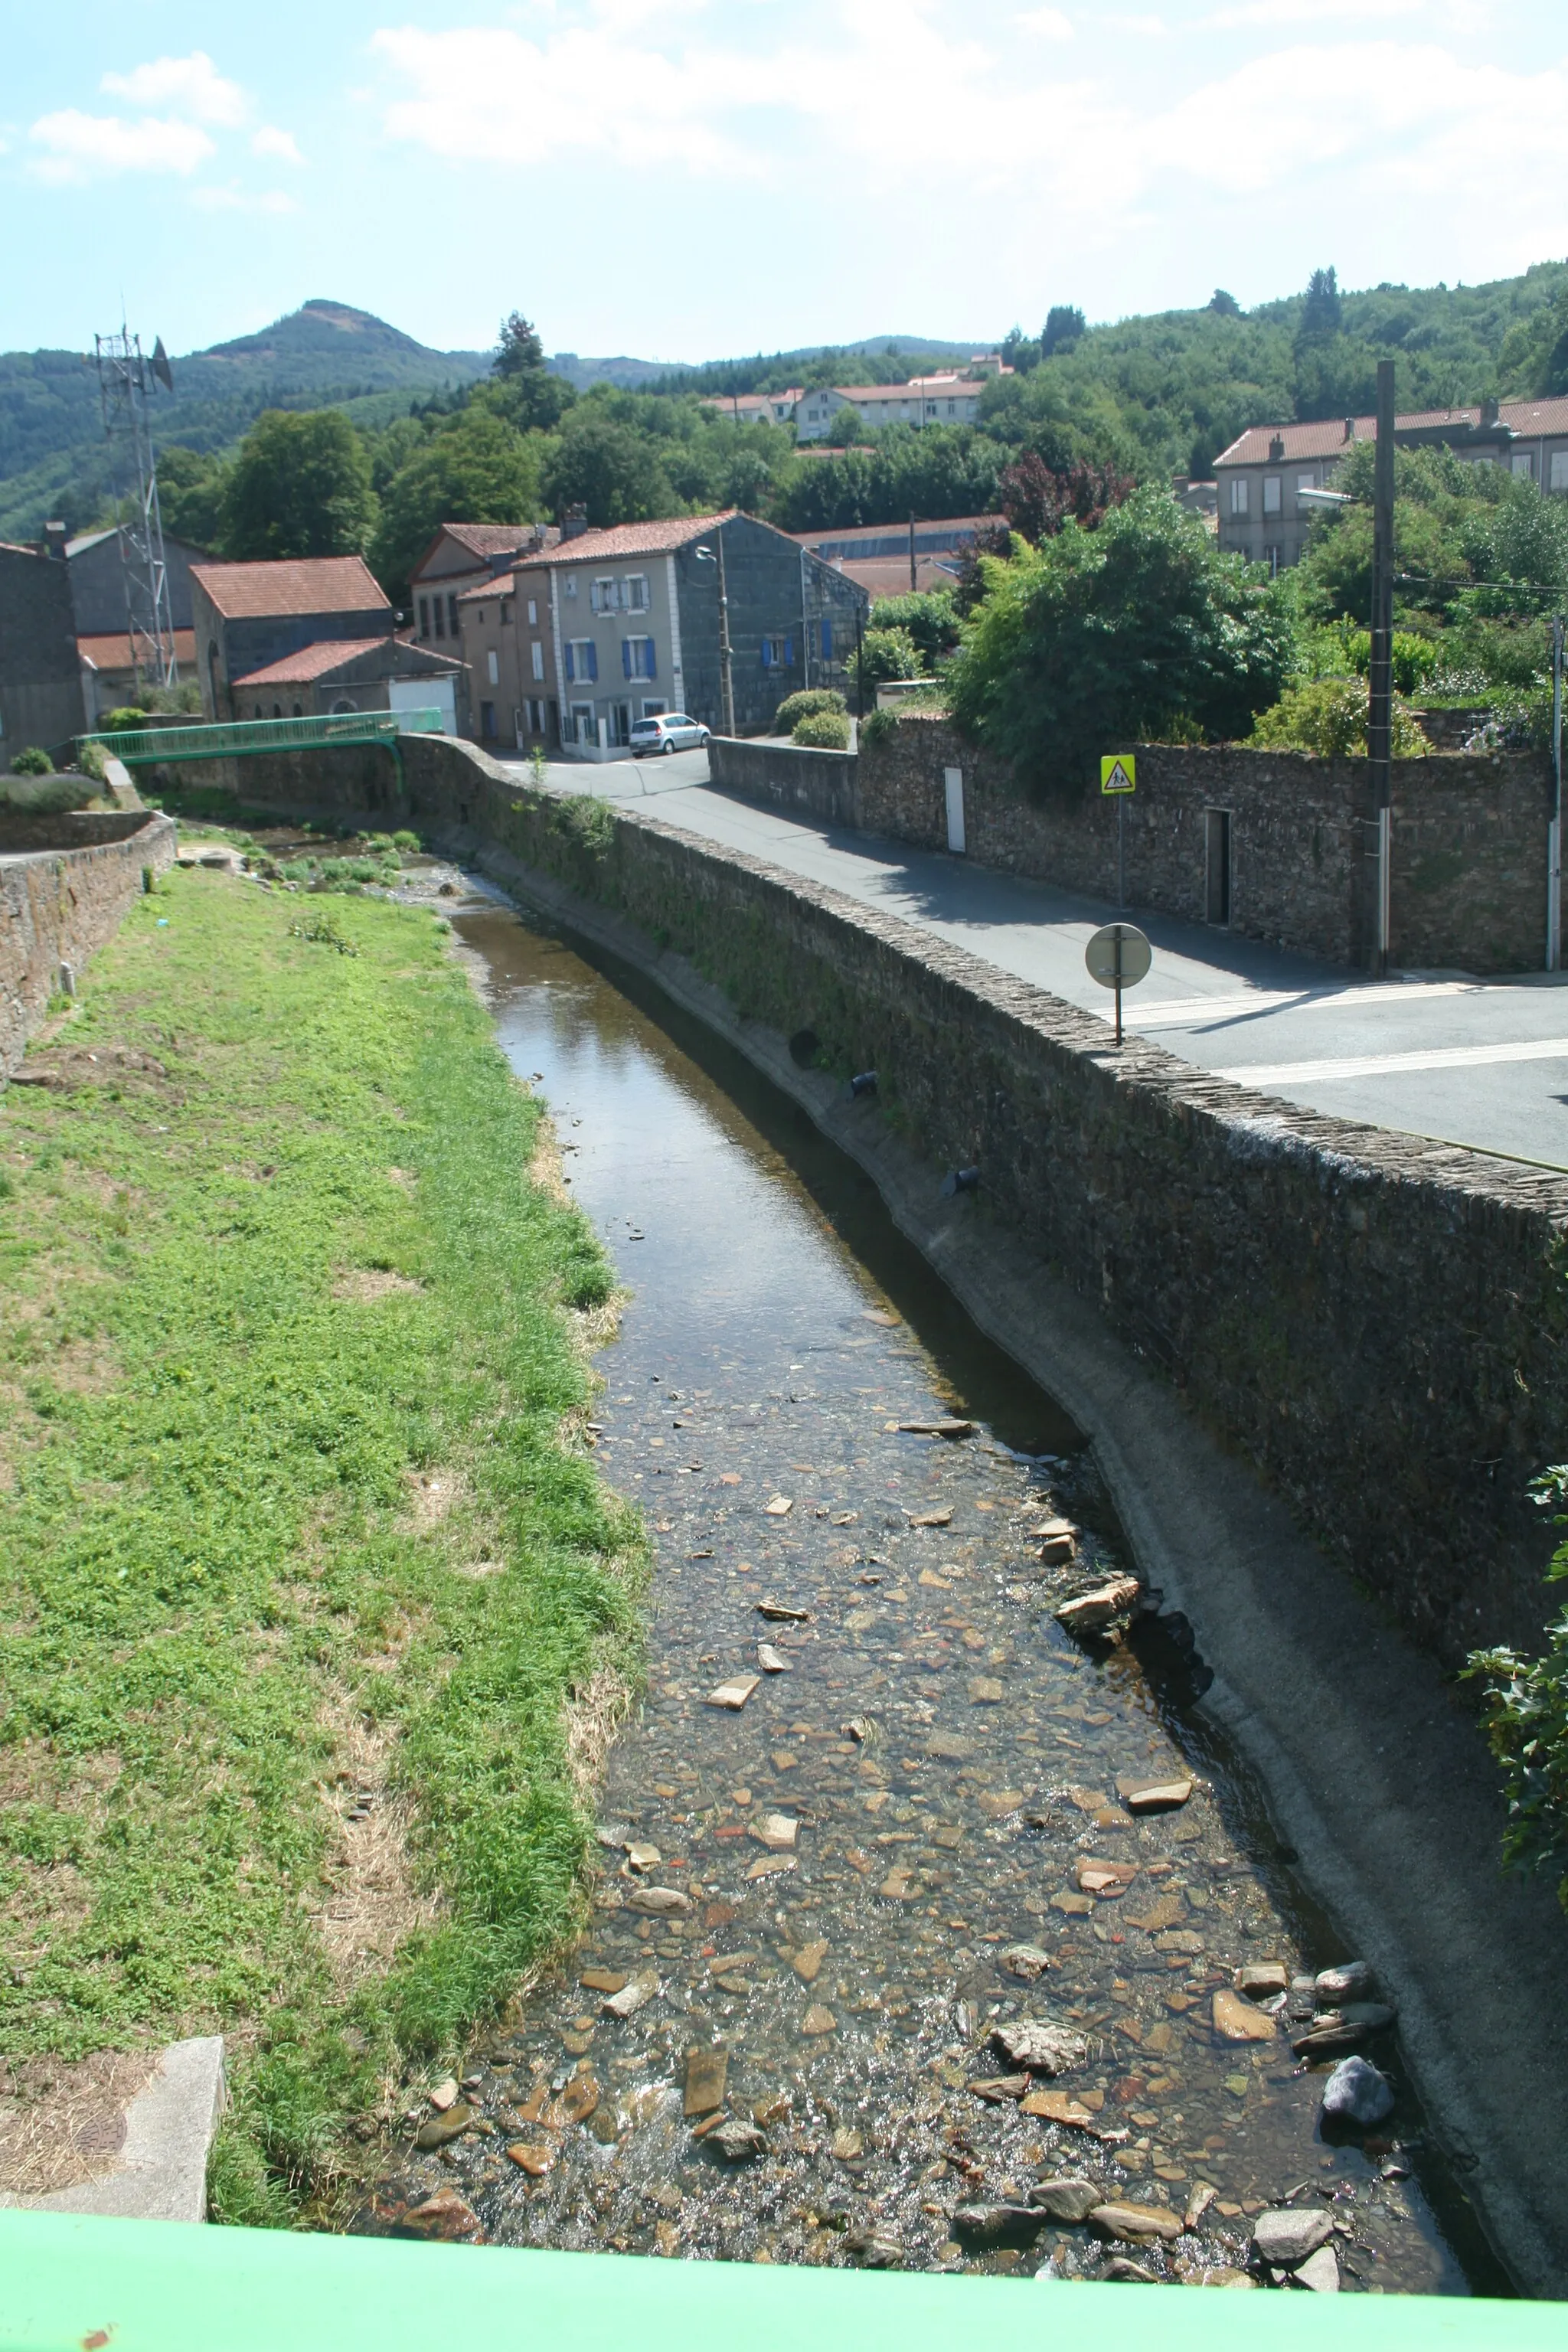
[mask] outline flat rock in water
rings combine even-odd
[[[1326,2213],[1309,2210],[1279,2209],[1262,2212],[1256,2217],[1253,2227],[1253,2247],[1258,2260],[1270,2267],[1294,2269],[1329,2242],[1333,2225]]]
[[[1394,2011],[1384,2004],[1373,2002],[1346,2002],[1339,2010],[1321,2013],[1308,2025],[1291,2034],[1291,2047],[1298,2055],[1329,2054],[1337,2051],[1352,2049],[1358,2042],[1394,2025]]]
[[[575,2124],[584,2122],[596,2111],[601,2095],[599,2084],[591,2073],[578,2073],[566,2085],[561,2095],[561,2105],[568,2119]]]
[[[749,1831],[750,1836],[773,1853],[792,1852],[795,1849],[800,1824],[797,1819],[773,1812],[765,1816]]]
[[[750,1882],[773,1875],[793,1872],[796,1866],[795,1859],[793,1855],[775,1853],[756,1859],[744,1873],[745,1879]]]
[[[900,1422],[897,1426],[900,1433],[935,1436],[952,1440],[966,1438],[973,1433],[974,1424],[972,1421],[955,1418],[920,1422],[911,1421]]]
[[[814,1981],[830,1948],[826,1940],[815,1940],[797,1948],[790,1958],[789,1965],[802,1980],[808,1983]]]
[[[454,2189],[445,2187],[408,2210],[395,2226],[392,2234],[443,2242],[464,2242],[477,2238],[481,2231],[479,2218],[464,2198]]]
[[[991,2032],[991,2044],[1011,2067],[1054,2076],[1085,2063],[1088,2044],[1082,2036],[1065,2028],[1041,2021],[1023,2020],[1000,2024]]]
[[[786,1516],[793,1507],[793,1499],[779,1495],[773,1496],[763,1507],[764,1515],[774,1517]]]
[[[722,1683],[708,1695],[705,1703],[710,1706],[737,1712],[742,1709],[760,1683],[761,1676],[742,1675]]]
[[[1103,2187],[1079,2177],[1064,2176],[1037,2182],[1028,2190],[1027,2201],[1055,2220],[1070,2224],[1082,2223],[1103,2200]]]
[[[765,2135],[755,2124],[738,2117],[730,2117],[704,2135],[703,2145],[716,2148],[727,2162],[738,2163],[752,2159],[765,2153],[768,2146]]]
[[[1128,1613],[1137,1601],[1141,1589],[1135,1578],[1116,1578],[1102,1586],[1059,1605],[1055,1612],[1057,1621],[1068,1630],[1081,1632],[1101,1630]]]
[[[465,2132],[476,2119],[476,2111],[465,2101],[458,2100],[445,2112],[426,2122],[416,2134],[415,2147],[427,2151],[441,2148]]]
[[[1067,2092],[1043,2089],[1030,2092],[1021,2103],[1020,2112],[1038,2119],[1089,2131],[1099,2137],[1101,2131],[1093,2114],[1077,2102]]]
[[[813,1612],[808,1610],[789,1606],[769,1598],[755,1604],[757,1612],[771,1622],[806,1623],[813,1622]]]
[[[1315,1978],[1313,1989],[1316,2000],[1323,2006],[1338,2007],[1344,2001],[1363,2001],[1373,1999],[1377,1990],[1375,1975],[1369,1964],[1363,1961],[1351,1961],[1321,1971]]]
[[[868,2269],[889,2269],[899,2267],[903,2258],[903,2250],[899,2241],[883,2234],[855,2234],[845,2239],[845,2251],[855,2260]]]
[[[1191,1778],[1175,1776],[1157,1780],[1124,1774],[1117,1779],[1117,1792],[1129,1811],[1136,1815],[1152,1813],[1180,1808],[1189,1801],[1194,1785]]]
[[[953,1515],[952,1507],[949,1506],[921,1513],[910,1515],[910,1525],[913,1528],[944,1528],[951,1524]]]
[[[650,1843],[633,1842],[626,1847],[626,1865],[631,1871],[640,1874],[658,1866],[663,1859],[660,1850]]]
[[[459,2086],[456,2079],[448,2076],[433,2087],[428,2095],[429,2104],[437,2113],[444,2113],[455,2104],[458,2096]]]
[[[1021,2100],[1028,2091],[1032,2078],[1026,2072],[1007,2075],[973,2080],[966,2086],[973,2095],[990,2104],[997,2105]]]
[[[760,1641],[757,1645],[757,1662],[763,1674],[773,1675],[787,1673],[793,1671],[789,1663],[773,1644]]]
[[[1065,1532],[1047,1536],[1040,1540],[1039,1554],[1042,1564],[1050,1566],[1065,1564],[1076,1557],[1077,1546],[1074,1535]]]
[[[1100,2275],[1108,2283],[1123,2283],[1159,2284],[1155,2274],[1141,2264],[1125,2257],[1116,2255],[1107,2263]]]
[[[821,2004],[813,2004],[806,2011],[801,2022],[801,2032],[809,2038],[821,2036],[837,2032],[837,2020],[833,2011]]]
[[[657,1978],[650,1975],[643,1975],[624,1983],[621,1988],[604,2000],[601,2011],[606,2016],[624,2021],[635,2015],[654,1998],[658,1989]]]
[[[1234,1990],[1223,1988],[1214,1992],[1212,2016],[1215,2031],[1225,2039],[1234,2042],[1260,2042],[1277,2039],[1277,2030],[1273,2020]]]
[[[693,1909],[692,1898],[678,1889],[656,1886],[639,1887],[626,1898],[626,1908],[635,1913],[652,1917],[687,1916]]]
[[[687,2120],[710,2114],[724,2103],[729,2053],[726,2047],[720,2045],[691,2050],[687,2055],[683,2096],[683,2113]]]
[[[1357,2054],[1343,2059],[1329,2076],[1323,2089],[1321,2104],[1323,2115],[1364,2126],[1380,2122],[1391,2113],[1396,2101],[1393,2087],[1379,2069]]]
[[[1011,1973],[1027,1981],[1035,1981],[1054,1965],[1051,1956],[1038,1946],[1020,1943],[1007,1948],[1001,1954],[1001,1964]]]
[[[1300,2264],[1293,2274],[1296,2285],[1319,2293],[1338,2293],[1341,2284],[1338,2260],[1333,2245],[1324,2244]]]
[[[948,1760],[960,1761],[969,1759],[974,1752],[974,1741],[961,1736],[944,1733],[935,1733],[927,1740],[925,1751],[927,1756],[935,1760]]]
[[[555,2160],[556,2152],[553,2147],[522,2142],[513,2142],[507,2147],[506,2153],[512,2163],[532,2178],[542,2177],[550,2170]]]
[[[1289,1977],[1285,1964],[1275,1959],[1242,1965],[1237,1972],[1236,1990],[1254,2002],[1269,1999],[1289,1990]]]
[[[998,1678],[988,1676],[977,1676],[971,1679],[968,1685],[968,1695],[971,1704],[978,1706],[1001,1705],[1005,1701],[1005,1688]]]
[[[1139,1864],[1105,1860],[1087,1854],[1079,1861],[1076,1873],[1077,1883],[1080,1891],[1110,1900],[1123,1894],[1138,1874]]]
[[[624,1990],[629,1980],[624,1971],[596,1968],[591,1968],[581,1971],[578,1983],[585,1990],[611,1995],[618,1993]]]
[[[978,1799],[979,1811],[989,1819],[1000,1819],[1017,1810],[1025,1801],[1025,1792],[1020,1790],[1006,1789],[999,1790],[983,1792]]]
[[[1119,2201],[1098,2203],[1088,2215],[1091,2225],[1109,2235],[1134,2242],[1148,2242],[1152,2238],[1168,2242],[1182,2234],[1182,2219],[1169,2208]]]
[[[1007,2203],[976,2203],[957,2207],[952,2217],[952,2231],[961,2242],[973,2247],[987,2247],[1032,2241],[1045,2225],[1047,2216],[1043,2210],[1030,2206]]]
[[[1153,1934],[1168,1929],[1187,1915],[1184,1897],[1177,1891],[1158,1895],[1151,1904],[1144,1895],[1138,1914],[1128,1914],[1127,1924],[1143,1931]]]

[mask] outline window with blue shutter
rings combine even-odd
[[[564,662],[565,678],[568,683],[574,682],[575,674],[573,644],[568,640],[564,647]]]
[[[771,641],[765,636],[762,639],[761,647],[762,668],[765,671],[771,668],[772,663],[771,656],[772,652]]]
[[[794,667],[795,661],[794,644],[793,635],[786,635],[784,642],[784,667]]]
[[[596,646],[593,640],[585,642],[584,649],[586,657],[585,666],[585,677],[589,682],[597,682]]]
[[[644,675],[649,681],[657,677],[657,668],[655,642],[651,636],[643,641],[645,665]]]
[[[623,666],[623,676],[629,679],[634,676],[633,660],[633,640],[625,638],[622,642]]]

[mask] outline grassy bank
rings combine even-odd
[[[433,917],[367,899],[297,899],[201,872],[176,875],[136,908],[68,1013],[0,1106],[0,2053],[68,2060],[215,2029],[228,2033],[236,2105],[214,2168],[218,2216],[259,2221],[334,2210],[347,2152],[403,2104],[398,2086],[495,2004],[570,1924],[586,1825],[578,1775],[635,1660],[639,1531],[600,1486],[574,1430],[590,1382],[570,1310],[603,1305],[610,1275],[590,1229],[530,1175],[541,1111],[514,1084]]]

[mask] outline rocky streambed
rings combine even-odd
[[[578,1947],[477,2050],[464,2080],[428,2084],[359,2228],[553,2247],[1334,2291],[1507,2292],[1465,2201],[1462,2166],[1403,2074],[1395,2019],[1375,1983],[1321,1974],[1347,1961],[1202,1713],[1206,1672],[1184,1622],[1136,1584],[1090,1457],[1057,1407],[975,1332],[887,1220],[869,1185],[724,1049],[649,1013],[572,950],[492,906],[456,913],[486,969],[502,1043],[552,1104],[571,1179],[633,1290],[593,1433],[607,1480],[641,1502],[658,1547],[647,1694],[609,1758],[591,1926]]]

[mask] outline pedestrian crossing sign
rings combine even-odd
[[[1135,789],[1135,756],[1131,754],[1103,755],[1101,759],[1101,794],[1132,793]]]

